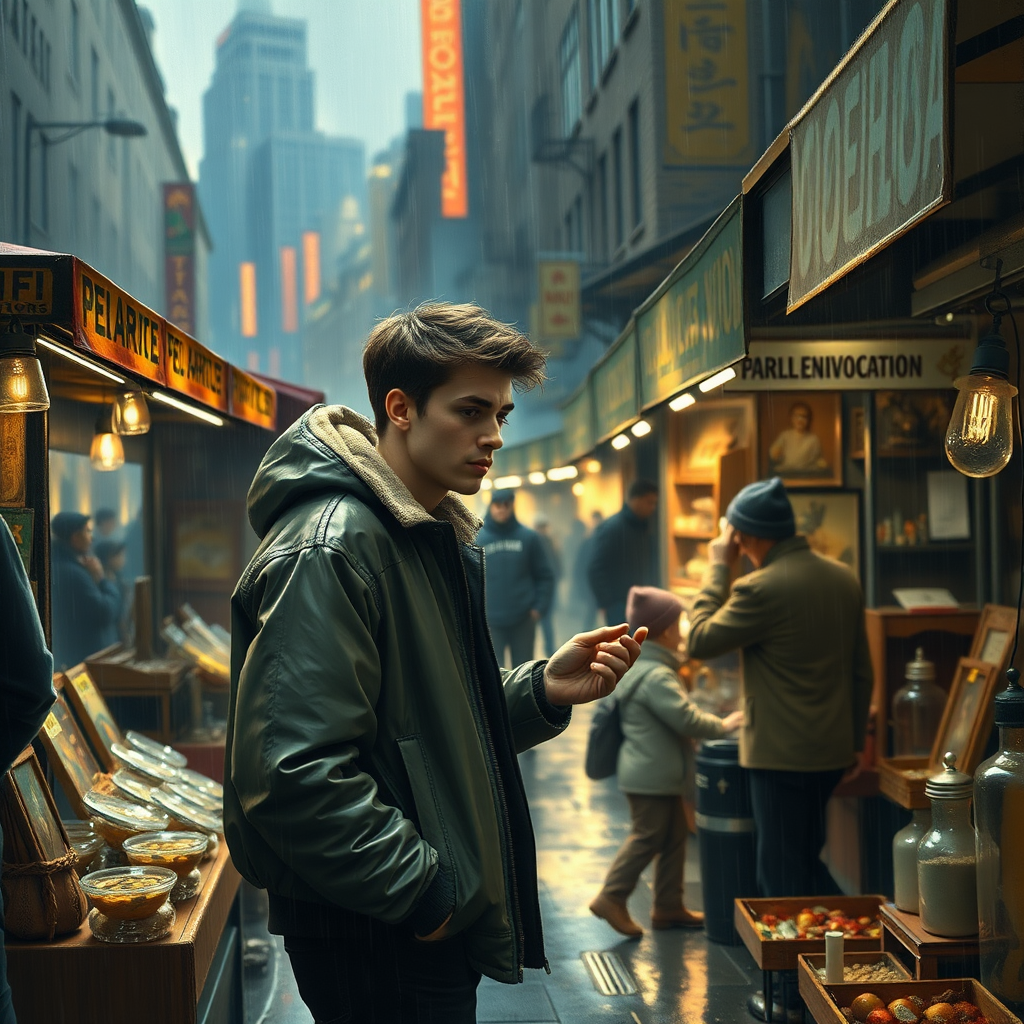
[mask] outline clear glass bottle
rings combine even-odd
[[[935,665],[924,658],[923,648],[917,648],[914,660],[906,665],[905,684],[894,695],[892,703],[893,727],[893,755],[898,756],[929,757],[937,734],[947,699],[945,691],[935,683]]]
[[[915,914],[919,913],[918,874],[918,848],[923,837],[931,828],[931,809],[918,809],[913,811],[913,817],[910,823],[896,833],[893,839],[894,901],[898,909]]]
[[[945,770],[926,781],[926,792],[932,803],[932,827],[923,837],[918,849],[919,914],[923,929],[932,934],[945,937],[960,937],[978,934],[978,913],[976,867],[976,836],[969,816],[973,791],[973,779],[955,768],[956,755],[948,751],[943,760]]]
[[[1024,1013],[1024,690],[1018,685],[1019,671],[1011,668],[1006,672],[1011,685],[995,698],[994,719],[999,728],[999,751],[979,766],[975,774],[975,814],[977,826],[978,901],[980,932],[981,982],[1017,1015]]]

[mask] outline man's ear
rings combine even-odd
[[[388,392],[385,398],[385,409],[389,422],[399,430],[406,432],[410,429],[412,418],[415,412],[415,402],[401,389],[395,388]]]

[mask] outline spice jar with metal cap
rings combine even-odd
[[[941,721],[947,698],[945,691],[935,683],[935,664],[925,659],[923,648],[917,647],[913,661],[907,663],[905,673],[905,685],[895,693],[892,703],[893,729],[893,752],[895,756],[929,757]]]
[[[1024,691],[1019,684],[1019,672],[1012,667],[1006,672],[1010,685],[994,699],[994,720],[999,729],[999,751],[976,769],[974,781],[974,807],[977,830],[977,880],[982,983],[1017,1015],[1024,1014]]]
[[[922,928],[931,934],[947,937],[969,936],[978,933],[978,907],[976,885],[976,839],[970,816],[974,782],[972,778],[956,769],[956,755],[948,751],[944,758],[944,771],[926,780],[926,795],[931,799],[932,813],[931,829],[923,836],[918,849],[919,912]]]

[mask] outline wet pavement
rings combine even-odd
[[[697,1024],[701,1022],[745,1024],[753,1019],[746,1012],[746,998],[760,983],[760,975],[745,949],[708,943],[701,931],[650,931],[650,868],[630,902],[631,915],[646,928],[642,940],[624,940],[604,922],[593,917],[587,909],[628,829],[628,808],[613,779],[595,783],[584,776],[582,766],[590,708],[578,708],[566,734],[520,757],[535,825],[547,953],[552,973],[528,972],[524,985],[507,987],[485,979],[479,990],[478,1022],[589,1024]],[[310,1024],[312,1019],[299,999],[285,953],[276,939],[266,970],[252,969],[246,972],[246,1024]],[[583,960],[585,951],[617,953],[636,988],[636,994],[608,996],[599,993]],[[691,836],[687,851],[686,906],[701,910],[697,839]],[[248,892],[245,907],[248,937],[264,935],[260,894]]]

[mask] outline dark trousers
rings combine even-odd
[[[508,647],[511,655],[511,668],[515,667],[533,659],[536,628],[536,621],[528,614],[524,619],[509,626],[491,626],[491,636],[495,652],[499,665],[506,666],[505,651]]]
[[[841,891],[819,856],[826,840],[826,804],[842,775],[842,771],[804,772],[751,769],[749,775],[751,800],[756,829],[756,854],[759,895],[766,898],[838,895]]]
[[[0,1024],[17,1024],[13,1006],[11,990],[7,979],[6,958],[4,943],[4,916],[2,894],[0,892]],[[0,831],[0,851],[3,846],[3,840],[2,831]]]
[[[476,1024],[476,992],[481,976],[468,962],[462,937],[428,943],[416,940],[408,929],[354,914],[348,915],[330,939],[285,937],[284,944],[289,955],[300,995],[318,1024]]]

